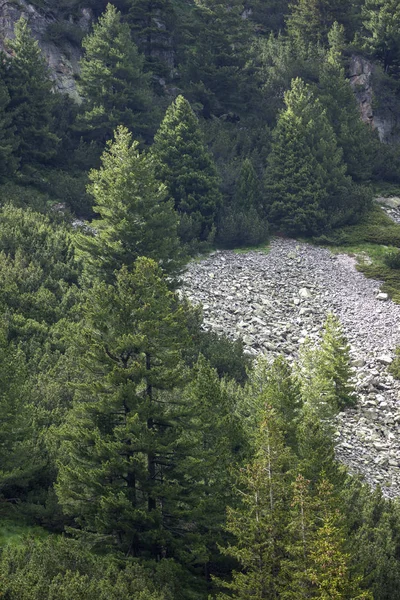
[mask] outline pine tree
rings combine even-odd
[[[189,225],[188,230],[184,236],[181,228],[181,238],[187,243],[196,239],[203,241],[207,240],[213,232],[216,212],[221,200],[219,188],[219,180],[214,162],[204,144],[198,121],[189,104],[183,97],[179,96],[169,107],[156,135],[153,147],[153,154],[158,165],[157,172],[158,177],[167,187],[169,193],[175,203],[175,208],[181,215],[181,220],[185,217]]]
[[[346,76],[342,61],[342,52],[344,45],[344,35],[342,27],[335,23],[332,29],[329,33],[330,49],[326,59],[321,64],[319,79],[320,99],[327,112],[327,115],[337,137],[338,146],[343,149],[343,160],[347,167],[347,173],[356,181],[370,180],[375,146],[377,142],[370,127],[362,122],[360,114],[353,91]]]
[[[1,326],[0,331],[0,503],[4,506],[0,510],[3,514],[7,511],[8,501],[15,502],[15,495],[22,496],[22,492],[26,490],[43,466],[37,446],[37,437],[33,429],[34,413],[33,406],[30,404],[28,374],[26,358],[22,350],[7,341],[5,328]]]
[[[149,112],[152,102],[152,97],[150,92],[148,76],[143,73],[143,60],[131,38],[129,25],[121,22],[121,15],[112,4],[108,4],[107,8],[89,35],[85,37],[82,43],[85,53],[80,64],[81,70],[79,84],[79,90],[84,98],[83,113],[80,120],[84,129],[93,139],[102,143],[111,138],[114,129],[121,124],[134,132],[135,139],[149,134]]]
[[[289,470],[292,465],[293,458],[285,446],[282,433],[277,422],[275,411],[267,406],[264,412],[263,418],[256,441],[256,452],[254,460],[240,472],[238,484],[241,506],[236,509],[228,508],[227,531],[234,536],[235,542],[223,549],[223,553],[233,557],[239,562],[242,570],[233,572],[232,581],[223,586],[232,591],[232,595],[220,594],[217,599],[224,600],[232,597],[238,600],[246,600],[252,598],[259,600],[276,597],[279,587],[278,573],[284,552],[283,535],[287,522],[287,503],[290,483]]]
[[[6,87],[2,79],[0,79],[0,180],[2,180],[13,175],[18,165],[18,160],[15,156],[18,144],[18,142],[15,136],[15,130],[12,124],[12,117],[9,112],[6,112],[8,106],[10,102],[10,98]]]
[[[182,256],[177,235],[178,220],[171,201],[167,200],[167,191],[165,185],[156,181],[154,161],[151,156],[139,152],[138,143],[132,141],[132,136],[125,128],[119,127],[115,133],[115,140],[108,143],[102,158],[102,165],[99,170],[92,170],[90,174],[91,184],[88,189],[95,200],[94,211],[100,215],[100,220],[94,222],[96,235],[84,233],[78,235],[76,241],[79,255],[84,262],[85,268],[89,275],[104,278],[108,281],[112,281],[114,270],[119,269],[124,265],[131,269],[138,256],[147,256],[159,262],[166,273],[176,275],[182,265]]]
[[[345,174],[346,168],[342,161],[342,152],[338,147],[334,132],[320,103],[313,95],[310,88],[297,78],[285,96],[286,109],[281,112],[273,137],[272,150],[269,157],[266,173],[266,188],[268,200],[267,210],[271,221],[280,229],[288,233],[315,233],[335,224],[342,222],[345,215],[348,219],[349,193],[351,181]]]
[[[389,72],[393,70],[397,72],[400,62],[400,4],[399,0],[366,0],[363,9],[363,25],[369,35],[365,39],[367,45],[382,63],[385,72]]]
[[[186,43],[183,72],[183,76],[188,92],[188,96],[191,102],[202,107],[202,116],[208,119],[213,115],[220,116],[227,113],[244,114],[249,100],[249,82],[246,77],[247,45],[251,32],[248,21],[242,18],[244,8],[242,0],[232,0],[229,5],[223,0],[197,0],[195,9],[193,23]]]
[[[52,113],[56,96],[52,93],[52,83],[49,77],[48,69],[37,42],[32,36],[26,20],[21,17],[14,29],[15,39],[7,40],[7,47],[12,57],[6,61],[4,80],[11,98],[6,110],[10,114],[18,143],[16,154],[22,166],[33,164],[44,164],[56,154],[58,144],[60,140],[54,132],[54,121]]]
[[[170,0],[130,0],[130,5],[128,19],[135,42],[144,55],[145,59],[144,66],[146,71],[150,71],[154,77],[170,78],[174,65],[170,62],[174,55],[174,41],[173,39],[177,16],[173,4]]]
[[[331,313],[327,317],[324,327],[324,331],[319,353],[319,363],[317,368],[322,377],[327,381],[326,391],[327,395],[326,401],[337,410],[341,410],[347,406],[354,406],[356,400],[354,386],[351,380],[352,376],[350,364],[350,347],[344,335],[342,327],[339,320]]]
[[[335,21],[342,24],[351,31],[353,23],[354,15],[352,2],[345,0],[294,0],[290,6],[291,11],[287,21],[287,26],[289,34],[296,39],[307,44],[310,43],[314,44],[318,43],[326,45],[328,38],[328,33]]]
[[[308,577],[316,589],[314,597],[320,600],[372,600],[372,595],[367,591],[362,591],[361,587],[362,581],[360,577],[352,577],[350,566],[351,556],[346,550],[346,530],[343,523],[343,517],[335,505],[335,499],[333,493],[333,485],[323,480],[318,488],[318,498],[321,524],[315,533],[310,554],[310,566],[308,570]]]
[[[179,530],[176,514],[180,503],[177,498],[183,488],[177,477],[177,470],[186,450],[180,442],[180,431],[187,421],[188,408],[171,394],[185,383],[185,371],[181,359],[181,350],[187,339],[184,311],[168,288],[160,270],[151,259],[141,258],[136,261],[134,272],[129,273],[125,267],[118,273],[115,287],[98,282],[89,293],[83,309],[82,331],[77,343],[81,353],[85,374],[76,394],[74,405],[59,433],[61,441],[57,492],[63,511],[75,519],[76,527],[93,536],[95,541],[109,540],[126,553],[137,556],[146,550],[154,556],[169,555],[172,535],[168,532]]]
[[[254,246],[267,241],[269,230],[268,223],[261,210],[262,202],[262,197],[261,186],[251,160],[247,158],[243,161],[242,165],[232,201],[223,208],[219,221],[218,234],[217,240],[222,246],[230,248],[240,246]]]

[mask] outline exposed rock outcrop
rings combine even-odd
[[[349,67],[349,76],[350,82],[358,102],[360,109],[362,120],[370,125],[378,131],[381,141],[389,143],[398,141],[398,121],[394,113],[389,110],[384,111],[376,109],[374,105],[373,75],[374,71],[374,64],[364,57],[357,55],[352,55]]]
[[[76,88],[75,78],[79,71],[79,60],[81,56],[81,51],[79,47],[65,40],[61,47],[49,39],[47,33],[48,27],[59,20],[52,11],[47,11],[36,7],[23,0],[12,2],[8,0],[0,0],[0,47],[5,50],[5,40],[13,37],[14,26],[21,16],[27,19],[33,35],[37,39],[47,61],[49,65],[51,76],[54,80],[56,89],[63,93],[67,93],[77,101],[81,100]],[[82,8],[78,20],[73,24],[85,32],[89,30],[93,17],[90,9]]]
[[[231,338],[242,337],[249,355],[264,354],[271,358],[281,353],[293,361],[305,339],[318,340],[327,312],[332,311],[340,318],[352,348],[353,367],[359,399],[359,408],[340,414],[337,420],[337,455],[352,471],[363,474],[372,485],[382,484],[386,496],[400,496],[400,384],[387,373],[387,365],[391,363],[395,346],[400,343],[400,306],[380,297],[379,282],[367,279],[355,269],[355,259],[345,255],[334,256],[327,250],[285,239],[277,239],[272,243],[269,255],[258,251],[240,255],[233,252],[217,252],[202,262],[190,265],[185,277],[185,290],[192,302],[203,304],[205,327],[228,334]]]

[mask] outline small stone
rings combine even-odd
[[[390,365],[393,361],[393,359],[388,355],[380,355],[382,356],[378,356],[376,360],[380,363],[384,365]]]
[[[312,295],[310,291],[306,288],[302,288],[299,290],[299,294],[300,298],[307,299],[312,297]]]
[[[381,292],[377,294],[376,299],[382,301],[387,301],[389,298],[388,294],[386,293]]]

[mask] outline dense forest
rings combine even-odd
[[[45,35],[60,46],[71,43],[82,48],[77,86],[80,103],[55,91],[50,71],[25,15],[16,23],[13,38],[5,40],[0,66],[0,597],[6,600],[102,600],[301,599],[394,600],[400,597],[400,504],[368,486],[334,460],[334,415],[357,404],[347,341],[337,317],[329,314],[318,347],[306,342],[294,364],[284,359],[250,361],[239,341],[206,330],[200,307],[191,306],[179,288],[186,263],[211,250],[264,245],[272,235],[300,236],[325,244],[364,235],[364,240],[393,246],[385,266],[393,294],[400,290],[400,236],[398,228],[382,225],[371,202],[375,191],[400,186],[400,145],[382,143],[374,127],[363,122],[348,77],[348,63],[355,54],[373,63],[374,100],[400,117],[400,0],[115,0],[114,5],[98,0],[36,0],[35,9],[52,18]],[[83,32],[78,19],[82,8],[92,9],[91,31]]]

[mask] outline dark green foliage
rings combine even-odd
[[[225,206],[221,214],[219,221],[217,240],[220,245],[228,248],[244,246],[255,246],[267,241],[269,230],[268,222],[262,212],[262,194],[260,182],[250,159],[244,159],[238,180],[236,184],[235,193],[230,205]]]
[[[176,210],[181,214],[181,239],[186,245],[195,240],[206,241],[212,237],[216,212],[221,202],[221,197],[219,189],[219,180],[213,160],[206,148],[202,137],[198,121],[189,104],[183,97],[179,96],[169,107],[156,135],[152,151],[157,164],[157,176],[167,187],[168,192],[174,201]]]
[[[3,181],[6,177],[10,177],[15,171],[18,165],[18,161],[15,156],[18,144],[18,142],[14,134],[14,128],[12,125],[12,117],[10,113],[6,111],[10,101],[10,97],[7,88],[2,79],[0,79],[0,181]]]
[[[85,50],[85,54],[81,61],[79,89],[84,98],[83,111],[80,121],[84,130],[89,137],[102,143],[111,138],[113,132],[116,127],[122,125],[132,130],[136,138],[148,135],[149,129],[149,117],[152,100],[148,77],[143,72],[143,60],[131,38],[129,26],[121,21],[121,14],[109,3],[105,12],[94,27],[93,32],[85,37],[82,44]]]
[[[171,555],[173,534],[177,526],[177,515],[182,487],[176,479],[180,461],[186,450],[180,439],[180,432],[186,421],[189,410],[172,393],[185,382],[185,371],[181,359],[181,349],[185,346],[186,332],[184,315],[173,294],[169,292],[160,270],[151,259],[137,259],[133,274],[124,268],[118,273],[115,287],[100,283],[91,290],[83,309],[82,331],[79,340],[86,382],[77,391],[74,405],[59,433],[61,442],[57,491],[63,510],[75,520],[75,529],[81,529],[100,543],[114,544],[126,554],[136,556],[148,551],[152,556]]]
[[[365,40],[367,46],[382,63],[385,72],[393,71],[397,73],[400,59],[400,36],[399,32],[400,24],[400,3],[396,0],[366,0],[363,9],[363,23],[367,33]]]
[[[36,166],[48,162],[56,153],[59,140],[54,131],[54,124],[52,112],[57,96],[51,93],[52,85],[47,67],[37,42],[32,36],[26,20],[22,18],[15,25],[15,39],[7,40],[7,47],[13,57],[7,61],[4,73],[4,78],[10,98],[7,110],[11,116],[18,144],[16,155],[19,159],[22,167]]]
[[[330,32],[331,48],[326,59],[322,65],[319,80],[319,96],[324,107],[327,111],[327,115],[337,137],[338,146],[343,150],[343,159],[347,167],[347,172],[355,181],[365,181],[371,178],[375,154],[375,147],[378,142],[369,126],[362,122],[354,94],[346,77],[344,68],[341,63],[341,47],[335,47],[335,36],[340,36],[341,30],[336,22]]]
[[[145,70],[151,72],[154,79],[159,77],[170,79],[174,66],[174,55],[175,53],[173,36],[176,26],[177,15],[175,11],[174,4],[171,0],[129,0],[129,11],[127,19],[131,27],[132,35],[138,47],[145,56]]]
[[[347,221],[360,207],[352,207],[352,194],[351,181],[346,175],[346,168],[342,161],[342,153],[338,146],[334,132],[319,101],[313,95],[311,91],[300,79],[293,81],[291,90],[285,95],[286,109],[281,112],[276,129],[266,172],[266,209],[272,223],[279,229],[288,233],[315,233]]]
[[[400,250],[398,249],[393,249],[384,255],[384,262],[388,267],[392,269],[399,270],[400,268]]]
[[[234,379],[241,385],[246,381],[247,377],[246,369],[250,367],[250,359],[243,354],[243,342],[239,339],[235,341],[231,340],[227,337],[211,331],[204,331],[200,329],[200,323],[196,322],[191,330],[191,337],[193,341],[193,347],[189,348],[189,354],[187,358],[188,363],[193,366],[200,354],[206,358],[211,367],[215,369],[221,378],[225,376]]]
[[[326,44],[328,40],[328,33],[335,21],[341,24],[351,31],[352,22],[354,17],[355,5],[347,0],[295,0],[290,4],[291,12],[287,20],[287,25],[289,34],[296,39],[304,43],[321,44]]]
[[[245,69],[247,54],[246,46],[250,32],[248,21],[242,19],[243,3],[239,0],[233,0],[228,7],[224,0],[199,0],[196,4],[193,22],[188,35],[185,49],[183,77],[187,88],[187,95],[195,107],[199,106],[203,117],[209,118],[213,115],[220,116],[227,113],[232,118],[237,118],[236,113],[242,114],[245,110],[249,91],[246,87],[249,83],[245,76]]]
[[[84,263],[85,271],[92,276],[96,276],[112,282],[114,270],[119,269],[124,265],[131,269],[137,257],[143,255],[152,258],[158,262],[166,273],[176,275],[182,265],[182,252],[179,246],[177,231],[178,220],[171,201],[167,199],[167,188],[157,181],[155,175],[155,166],[153,157],[139,151],[137,142],[132,142],[132,135],[124,128],[120,126],[115,133],[115,140],[108,143],[105,151],[102,156],[102,165],[99,170],[92,170],[89,175],[92,183],[87,190],[94,198],[93,212],[100,214],[100,219],[91,223],[95,231],[77,233],[76,242],[79,257]]]

